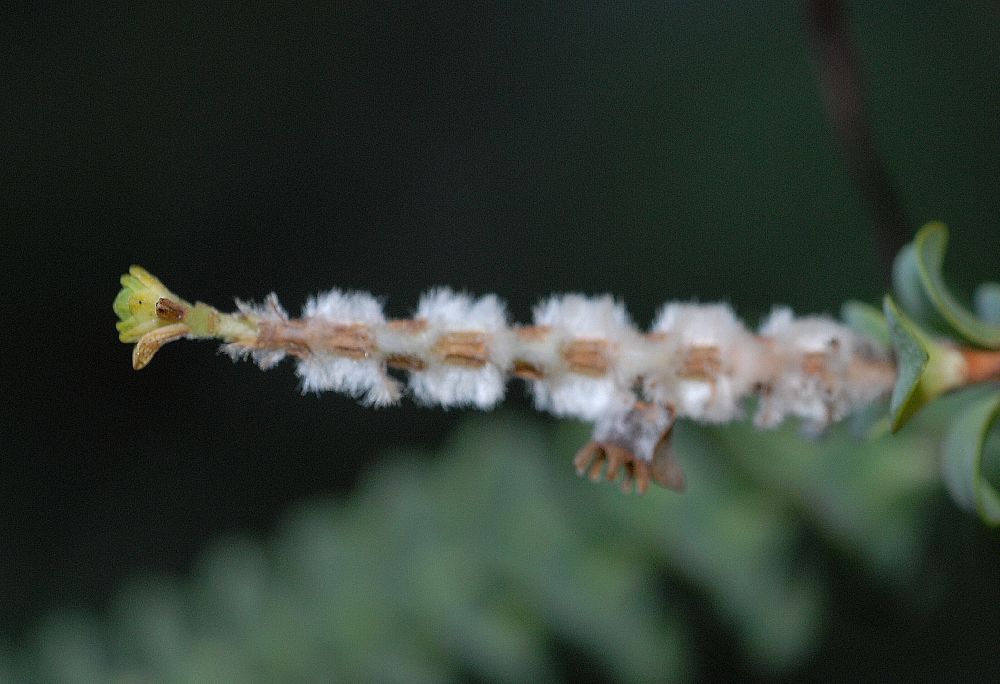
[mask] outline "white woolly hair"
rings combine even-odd
[[[333,290],[308,299],[302,316],[335,325],[365,325],[375,339],[373,354],[357,360],[319,351],[299,360],[297,370],[305,391],[335,390],[352,396],[369,405],[381,406],[398,402],[403,387],[386,372],[386,359],[397,355],[419,359],[422,369],[409,372],[408,384],[416,400],[427,405],[492,407],[504,397],[506,381],[516,358],[539,370],[543,379],[528,381],[538,408],[558,415],[599,422],[598,437],[634,443],[633,452],[650,453],[650,436],[633,428],[631,408],[636,405],[635,382],[641,381],[643,398],[662,406],[671,415],[711,423],[726,422],[742,415],[742,398],[763,387],[755,424],[768,428],[793,415],[802,419],[806,431],[815,432],[886,392],[885,378],[853,372],[852,359],[889,362],[889,350],[825,316],[795,318],[790,308],[776,308],[761,325],[758,337],[749,333],[727,304],[666,303],[657,314],[649,336],[638,333],[622,304],[609,295],[569,294],[547,298],[533,309],[533,324],[548,331],[509,329],[504,304],[494,295],[478,297],[438,287],[421,296],[413,321],[387,325],[381,301],[368,293]],[[481,333],[488,347],[484,365],[476,369],[446,362],[437,346],[443,335],[454,332]],[[569,342],[596,339],[608,343],[609,371],[599,378],[571,371],[564,355]],[[272,292],[261,304],[236,300],[239,310],[250,319],[275,322],[288,321],[288,315]],[[717,347],[721,366],[716,372],[714,363],[701,367],[713,377],[690,377],[682,371],[693,347]],[[285,357],[283,350],[257,350],[237,340],[221,348],[234,359],[250,357],[264,369]],[[814,364],[809,355],[822,355],[822,364]]]
[[[771,339],[776,354],[780,357],[784,370],[773,384],[770,394],[761,403],[754,423],[759,427],[773,427],[790,414],[802,419],[802,427],[807,433],[818,434],[831,422],[842,419],[854,406],[866,403],[878,395],[874,387],[854,392],[846,378],[846,371],[861,339],[852,330],[827,317],[821,316],[794,317],[792,311],[784,306],[773,311],[760,328],[760,334]],[[823,378],[804,373],[801,366],[806,354],[823,354],[828,372]]]
[[[576,293],[564,294],[566,295],[553,296],[536,305],[533,310],[533,320],[535,325],[548,326],[565,337],[617,339],[634,327],[623,305],[608,294],[591,297]]]
[[[490,333],[506,328],[507,324],[505,307],[502,301],[493,294],[475,298],[466,293],[455,292],[445,287],[437,287],[422,295],[415,313],[415,318],[425,319],[431,328],[439,327],[443,333],[449,330],[460,330],[480,331]]]
[[[384,406],[399,402],[401,389],[398,383],[386,374],[383,363],[376,359],[348,359],[331,354],[313,353],[298,361],[297,373],[302,380],[304,392],[317,392],[330,390],[347,394],[370,406]],[[376,325],[385,321],[382,304],[377,298],[365,292],[347,292],[337,289],[309,298],[303,310],[303,316],[337,324],[353,324]]]
[[[786,331],[794,320],[794,314],[791,308],[783,306],[778,306],[773,308],[771,312],[760,325],[758,331],[761,336],[774,337]]]
[[[835,341],[843,358],[849,359],[857,335],[849,328],[825,316],[807,316],[795,318],[791,310],[786,307],[779,307],[772,311],[760,328],[760,334],[778,340],[783,347],[804,353],[828,351],[832,348],[831,343]]]
[[[612,344],[637,335],[624,306],[609,295],[590,297],[573,293],[552,297],[538,304],[533,311],[534,325],[550,327],[551,331],[542,341],[519,343],[518,356],[540,366],[546,379],[530,381],[536,407],[559,416],[568,416],[593,421],[603,415],[613,403],[633,399],[625,381],[611,373],[603,377],[589,377],[569,372],[561,355],[562,344],[575,339],[603,339]]]
[[[675,405],[678,416],[708,423],[725,423],[742,415],[741,399],[753,386],[760,374],[761,357],[759,345],[728,305],[720,303],[714,304],[668,303],[660,311],[653,322],[652,331],[667,334],[665,357],[672,361],[659,365],[665,371],[649,377],[644,390],[658,401]],[[716,347],[724,364],[718,375],[710,380],[678,377],[677,372],[688,350],[694,347]]]
[[[736,343],[741,343],[748,333],[729,305],[722,303],[709,304],[679,303],[669,303],[663,306],[654,320],[651,331],[666,333],[681,346],[714,346],[725,349]]]
[[[642,410],[635,410],[632,403],[624,402],[616,406],[612,406],[594,422],[593,439],[599,442],[606,442],[622,446],[639,459],[651,463],[657,445],[674,420],[673,414],[667,407],[652,405]]]
[[[410,372],[408,381],[410,389],[417,400],[424,404],[451,407],[472,405],[482,409],[491,408],[504,398],[507,370],[511,357],[505,305],[493,294],[475,298],[465,293],[457,293],[447,288],[436,288],[421,296],[414,318],[427,320],[427,328],[408,344],[401,340],[385,340],[390,343],[400,344],[424,358],[430,357],[429,349],[441,334],[456,331],[482,332],[488,336],[490,362],[480,368],[468,368],[431,363],[423,370]]]
[[[596,378],[573,374],[565,374],[545,380],[532,380],[531,385],[536,407],[557,416],[575,418],[588,421],[596,420],[605,414],[611,406],[626,399],[634,399],[630,393],[619,385],[611,375]]]
[[[271,292],[266,296],[264,301],[260,304],[235,298],[237,309],[244,315],[250,318],[268,321],[281,321],[288,320],[288,315],[275,293]],[[285,358],[286,352],[279,350],[251,350],[239,344],[222,344],[219,351],[226,354],[234,361],[243,360],[249,357],[263,370],[267,370],[273,367]]]
[[[495,366],[489,364],[481,368],[466,368],[441,364],[429,366],[426,370],[411,372],[409,376],[409,386],[415,398],[424,405],[436,405],[445,408],[468,406],[474,406],[480,409],[490,409],[503,399],[506,381],[505,374]]]
[[[375,297],[368,293],[362,292],[347,292],[336,289],[327,292],[309,298],[303,310],[303,317],[313,317],[334,323],[343,324],[357,323],[370,325],[385,322],[382,303]]]
[[[265,298],[264,302],[258,304],[257,302],[235,299],[236,306],[241,313],[249,317],[267,320],[288,320],[288,315],[275,293],[271,292]]]
[[[302,380],[304,392],[317,392],[329,390],[344,393],[359,400],[363,405],[379,407],[396,404],[402,395],[400,384],[387,375],[381,361],[374,359],[357,360],[326,354],[311,354],[300,360],[297,367],[297,373]]]

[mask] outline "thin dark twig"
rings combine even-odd
[[[912,229],[887,169],[876,148],[870,123],[866,113],[861,72],[843,4],[838,0],[804,0],[812,47],[819,70],[818,77],[828,118],[845,156],[847,163],[873,221],[877,248],[886,281],[890,280],[892,263],[896,254],[909,239]]]

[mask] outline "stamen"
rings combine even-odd
[[[597,442],[589,441],[576,453],[573,460],[573,464],[578,475],[582,476],[590,463],[596,458],[604,458],[601,454],[602,448]]]
[[[248,345],[254,349],[269,350],[280,350],[299,358],[303,358],[309,355],[310,349],[305,331],[305,321],[298,319],[293,320],[263,320],[258,323],[259,333],[257,339]]]
[[[355,359],[368,358],[376,349],[374,337],[371,330],[368,326],[360,324],[350,324],[348,325],[338,325],[327,328],[322,328],[317,332],[320,337],[316,345],[320,350]]]
[[[636,492],[639,495],[643,495],[648,489],[651,478],[651,474],[650,465],[644,461],[638,460],[628,463],[631,477],[635,484]]]
[[[353,359],[362,359],[370,357],[376,348],[375,341],[369,326],[361,324],[331,325],[323,322],[306,319],[295,319],[291,320],[269,320],[258,323],[260,331],[257,339],[251,346],[260,349],[280,349],[301,359],[311,353],[326,353]]]
[[[471,368],[480,368],[486,365],[489,360],[485,334],[479,332],[465,331],[443,333],[433,345],[434,352],[441,356],[446,363]]]
[[[188,308],[166,297],[159,297],[155,303],[155,311],[157,318],[163,321],[171,321],[178,322],[184,319],[187,313]]]
[[[427,366],[425,362],[417,356],[401,354],[388,354],[385,359],[387,366],[400,370],[411,371],[420,371],[425,370]]]
[[[517,377],[524,379],[535,380],[540,380],[544,379],[544,373],[538,367],[531,363],[516,358],[513,362],[512,374]]]
[[[719,348],[715,346],[693,346],[688,349],[678,376],[682,378],[710,381],[717,377],[722,369],[722,361]]]
[[[155,329],[145,334],[136,342],[132,355],[132,365],[135,370],[139,370],[145,367],[152,359],[159,349],[168,343],[184,337],[191,332],[190,327],[182,323],[176,323]]]
[[[827,360],[825,352],[811,352],[804,354],[801,367],[804,374],[818,377],[822,377],[826,372]]]
[[[563,350],[563,357],[570,371],[576,373],[593,377],[603,376],[608,372],[610,365],[608,357],[608,341],[599,339],[576,339],[568,343]]]

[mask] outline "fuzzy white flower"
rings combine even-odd
[[[822,316],[795,318],[788,308],[779,308],[774,310],[761,327],[760,335],[770,341],[773,353],[782,370],[772,381],[762,398],[754,423],[759,427],[773,427],[789,415],[801,418],[805,432],[818,433],[832,422],[842,419],[854,408],[874,399],[884,388],[864,383],[857,387],[850,379],[850,363],[861,349],[867,354],[877,354],[875,346],[846,327]]]
[[[387,352],[405,354],[428,361],[425,368],[409,373],[409,387],[420,402],[448,407],[470,405],[485,409],[491,408],[504,397],[507,369],[510,363],[510,346],[507,342],[509,335],[504,304],[495,296],[489,295],[477,298],[445,288],[437,288],[423,295],[415,313],[415,319],[426,323],[416,334],[384,335],[378,340]],[[448,358],[438,358],[448,352],[449,334],[462,333],[466,344],[483,344],[483,355],[468,360],[466,365],[444,362]],[[453,344],[462,345],[463,340],[454,340]]]
[[[608,295],[589,297],[579,294],[569,294],[549,298],[534,308],[533,325],[548,329],[548,334],[536,341],[522,341],[517,347],[517,357],[537,365],[543,371],[544,379],[531,381],[536,406],[557,415],[593,420],[604,414],[612,404],[632,400],[627,382],[622,382],[616,372],[623,343],[638,337],[623,306]],[[566,352],[573,343],[582,344],[591,343],[600,347],[597,353],[606,355],[608,367],[606,372],[592,376],[575,371],[566,358]]]
[[[652,404],[647,404],[638,409],[634,403],[622,403],[609,407],[608,411],[595,421],[593,433],[593,440],[600,443],[620,445],[635,457],[648,463],[652,461],[655,449],[674,421],[674,414],[665,407]]]
[[[359,399],[366,405],[383,406],[396,403],[401,395],[399,384],[386,374],[383,361],[363,354],[359,359],[332,353],[313,351],[298,361],[297,372],[302,379],[304,391],[338,391]],[[385,319],[381,302],[370,294],[359,292],[346,292],[336,289],[309,299],[303,310],[303,318],[311,320],[315,324],[337,327],[364,326],[368,327],[384,323]]]
[[[727,304],[708,305],[669,303],[657,315],[651,330],[654,335],[663,336],[661,360],[646,378],[644,389],[648,396],[659,402],[674,406],[678,416],[710,423],[728,422],[742,414],[741,399],[752,389],[761,372],[761,352],[758,342],[744,327]]]
[[[402,386],[386,372],[407,372],[409,387],[417,400],[428,405],[492,407],[503,398],[506,381],[513,375],[528,380],[538,409],[595,422],[593,437],[573,458],[576,469],[592,478],[620,479],[622,489],[644,491],[652,481],[679,491],[685,480],[669,442],[675,418],[722,424],[741,416],[743,399],[758,396],[757,426],[772,427],[791,415],[801,419],[806,432],[815,432],[892,390],[898,372],[889,350],[826,317],[795,318],[787,308],[775,309],[756,335],[750,334],[726,304],[665,304],[647,335],[637,332],[622,305],[608,295],[593,297],[575,294],[550,297],[534,308],[532,325],[509,328],[503,303],[493,294],[477,298],[442,287],[422,296],[413,319],[386,321],[380,301],[369,294],[334,290],[308,300],[300,319],[290,319],[273,294],[262,304],[237,302],[239,312],[228,315],[200,302],[192,304],[175,296],[150,274],[135,265],[121,280],[123,288],[113,303],[121,341],[134,342],[133,367],[140,370],[164,344],[183,338],[224,340],[223,350],[235,358],[251,358],[265,369],[288,355],[297,358],[297,370],[306,391],[335,390],[379,407],[399,400]]]

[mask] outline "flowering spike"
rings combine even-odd
[[[190,306],[171,292],[155,277],[139,266],[134,265],[120,279],[122,289],[114,300],[113,308],[120,320],[116,325],[121,342],[134,343],[146,333],[180,319],[174,314],[181,312]]]
[[[680,492],[685,481],[669,440],[676,419],[721,424],[741,417],[746,398],[759,398],[755,424],[772,428],[790,415],[800,419],[811,434],[891,391],[897,372],[887,348],[825,317],[795,318],[788,309],[776,309],[756,335],[749,331],[726,304],[670,303],[663,307],[648,333],[634,327],[621,303],[608,296],[565,295],[548,298],[535,308],[531,326],[509,326],[503,303],[492,294],[477,298],[441,287],[423,295],[411,319],[387,320],[380,300],[366,293],[333,290],[309,299],[300,318],[290,318],[273,293],[260,305],[237,300],[237,312],[228,315],[200,302],[188,304],[142,268],[134,266],[120,279],[123,287],[113,304],[121,340],[135,343],[133,366],[142,369],[163,345],[180,338],[219,339],[233,360],[249,358],[265,369],[293,356],[304,391],[339,391],[375,407],[398,403],[405,385],[393,373],[406,373],[406,387],[416,400],[428,405],[491,407],[501,400],[510,377],[525,379],[540,410],[594,422],[593,438],[573,459],[578,472],[595,480],[619,481],[623,491],[645,492],[651,482]]]
[[[257,336],[258,332],[251,316],[224,314],[199,301],[192,305],[167,289],[160,280],[141,267],[134,264],[120,279],[122,287],[113,303],[113,309],[120,320],[116,325],[121,342],[136,343],[132,356],[134,370],[139,370],[146,366],[161,347],[168,343],[181,338],[220,338],[233,341],[250,339]]]

